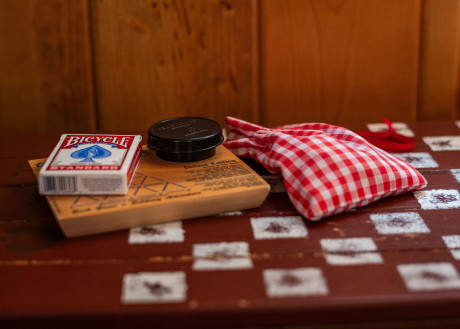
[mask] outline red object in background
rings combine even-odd
[[[396,132],[389,120],[384,119],[383,121],[388,127],[388,131],[377,132],[365,131],[355,132],[359,135],[364,138],[372,144],[384,150],[389,151],[412,151],[414,147],[414,139],[400,134]]]
[[[229,129],[228,140],[223,144],[237,156],[252,157],[272,173],[281,173],[290,199],[296,210],[308,219],[316,220],[362,206],[385,197],[399,194],[426,186],[426,181],[420,173],[404,161],[374,146],[352,131],[340,127],[319,123],[296,124],[270,129],[233,118],[228,117],[226,121]]]

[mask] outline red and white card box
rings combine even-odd
[[[143,138],[139,135],[111,135],[89,134],[64,134],[43,166],[39,174],[39,193],[44,195],[59,194],[126,194],[134,172],[139,162],[142,151],[141,142]]]

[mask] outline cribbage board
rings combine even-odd
[[[42,144],[31,145],[27,154],[19,152],[20,139],[0,138],[0,146],[5,151],[1,163],[0,266],[0,327],[11,328],[37,327],[58,328],[90,328],[211,327],[306,326],[313,328],[459,328],[460,322],[460,122],[455,122],[396,124],[402,133],[416,135],[414,152],[394,153],[416,167],[427,178],[428,186],[421,191],[388,198],[359,209],[316,222],[309,222],[300,217],[290,203],[279,177],[270,175],[251,161],[247,161],[273,186],[270,195],[260,208],[185,221],[138,228],[95,236],[67,239],[61,234],[43,197],[38,195],[35,179],[27,164],[27,159],[38,158],[49,153],[55,139],[50,138],[46,147]],[[380,129],[378,125],[367,125],[370,130]]]
[[[126,195],[47,195],[46,199],[63,233],[68,237],[77,237],[166,222],[213,215],[217,213],[249,209],[260,206],[268,194],[270,187],[264,180],[232,153],[222,146],[217,146],[215,155],[208,159],[191,163],[169,162],[158,158],[155,152],[144,147],[140,161],[134,173]],[[30,160],[29,165],[37,176],[46,159]]]

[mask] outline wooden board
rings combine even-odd
[[[422,137],[443,136],[443,146],[448,140],[453,146],[460,138],[460,127],[453,122],[431,123],[409,124],[415,136],[415,149],[406,160],[418,167],[429,183],[424,193],[439,193],[430,201],[418,199],[414,193],[384,199],[365,207],[317,222],[310,222],[299,218],[281,184],[280,177],[270,175],[254,162],[245,160],[272,185],[271,193],[260,207],[243,211],[169,223],[165,226],[154,225],[71,239],[64,237],[43,196],[38,195],[37,186],[19,166],[25,159],[15,152],[22,141],[19,137],[7,143],[0,139],[6,153],[14,156],[1,159],[0,201],[3,209],[0,218],[0,288],[4,295],[16,298],[0,298],[0,326],[8,328],[97,328],[109,326],[113,328],[144,328],[154,326],[173,328],[188,326],[216,328],[223,325],[227,327],[306,326],[319,329],[330,328],[457,328],[460,324],[460,257],[458,253],[460,198],[460,173],[451,169],[460,169],[460,150],[433,150]],[[356,250],[331,250],[331,242],[337,239],[354,239]],[[265,219],[274,224],[261,230],[257,223]],[[56,141],[49,138],[46,143],[52,148]],[[356,129],[365,130],[365,125],[357,124]],[[35,155],[37,148],[25,151]]]
[[[420,61],[420,70],[418,100],[419,106],[417,116],[418,120],[449,119],[460,118],[459,94],[460,82],[460,1],[456,0],[437,1],[433,0],[422,1],[422,15]]]
[[[0,134],[19,132],[25,133],[42,132],[92,132],[96,126],[93,92],[92,71],[88,11],[88,0],[67,1],[63,0],[42,1],[38,0],[27,0],[21,1],[8,0],[0,2],[0,46],[2,50],[0,54]]]
[[[94,40],[94,55],[99,122],[101,129],[112,132],[140,129],[161,120],[178,116],[205,116],[223,124],[225,116],[230,115],[253,121],[258,121],[258,111],[256,19],[257,12],[254,0],[222,1],[154,1],[146,0],[133,2],[105,0],[91,3]]]
[[[323,0],[233,0],[229,1],[207,0],[147,0],[133,1],[111,0],[51,0],[44,2],[37,0],[5,0],[0,3],[0,72],[0,134],[45,132],[88,133],[98,129],[110,133],[129,133],[147,128],[158,120],[184,115],[197,115],[212,118],[223,124],[223,118],[228,115],[271,126],[304,121],[320,121],[343,125],[359,120],[376,121],[386,117],[394,121],[436,120],[460,118],[459,95],[459,40],[460,0]]]
[[[262,123],[269,126],[301,122],[324,122],[343,125],[353,122],[367,122],[388,118],[394,121],[415,119],[417,87],[420,1],[377,0],[371,1],[319,1],[289,0],[285,1],[261,1],[260,31],[261,95]]]
[[[214,156],[205,160],[188,163],[171,162],[160,159],[154,152],[144,147],[142,157],[134,174],[126,195],[51,195],[45,196],[65,236],[73,237],[106,232],[141,226],[237,211],[259,207],[267,196],[270,188],[266,182],[223,146],[218,146]],[[45,159],[30,160],[31,166],[37,175]]]

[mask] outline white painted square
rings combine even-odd
[[[303,238],[307,237],[307,230],[301,216],[283,216],[281,217],[255,217],[251,218],[251,223],[255,240],[256,239],[267,239],[290,238]]]
[[[331,265],[347,265],[370,264],[376,264],[383,263],[383,260],[380,254],[377,250],[377,247],[371,238],[347,238],[345,239],[321,239],[320,243],[325,254],[327,263]]]
[[[451,235],[449,236],[442,236],[443,239],[446,245],[451,251],[452,256],[457,260],[460,260],[460,235]]]
[[[232,211],[234,212],[229,212],[219,213],[217,216],[229,217],[234,216],[238,216],[242,215],[242,212],[240,211]]]
[[[460,136],[431,136],[429,137],[423,137],[424,142],[434,151],[453,151],[460,150]]]
[[[124,275],[123,280],[121,301],[125,304],[167,303],[177,303],[184,302],[187,297],[187,289],[186,276],[184,272],[141,272],[139,273],[129,273]]]
[[[379,234],[395,234],[418,233],[429,233],[430,231],[419,214],[415,212],[401,212],[397,213],[387,213],[371,214],[370,217],[374,224]]]
[[[451,172],[454,177],[457,181],[458,182],[460,183],[460,169],[451,169]]]
[[[194,262],[192,268],[195,270],[221,270],[244,269],[249,269],[253,267],[252,259],[251,259],[249,251],[249,246],[247,242],[223,242],[219,243],[199,244],[193,245],[193,252]]]
[[[133,228],[130,231],[128,240],[128,244],[160,243],[179,243],[184,242],[184,231],[182,227],[182,222],[176,221],[177,222],[172,222]]]
[[[392,125],[396,132],[402,135],[409,137],[414,137],[415,135],[411,129],[410,129],[406,123],[400,122],[393,122]],[[389,129],[387,124],[383,123],[370,123],[368,124],[367,125],[368,129],[373,132],[381,132],[388,131]]]
[[[321,296],[329,294],[326,282],[320,269],[316,268],[298,268],[296,269],[267,269],[263,271],[263,274],[267,297],[273,298],[300,297],[311,296]]]
[[[460,289],[460,278],[454,266],[450,263],[424,263],[420,264],[408,264],[398,265],[397,269],[401,276],[408,290],[413,291],[424,291]]]
[[[399,158],[408,163],[415,168],[435,168],[439,167],[438,163],[434,160],[430,154],[426,152],[411,152],[407,153],[393,153],[393,155]]]
[[[428,210],[441,209],[449,209],[460,208],[460,195],[458,190],[442,190],[441,189],[437,190],[415,191],[414,194],[420,204],[422,209]]]

